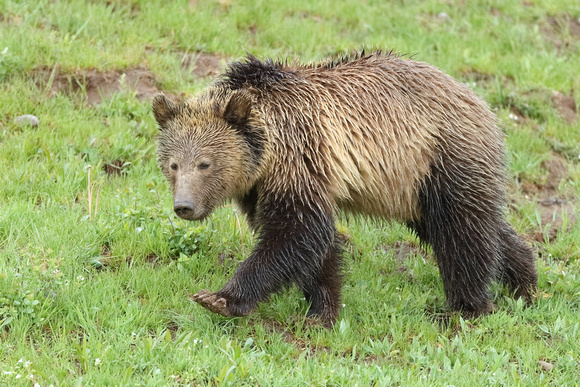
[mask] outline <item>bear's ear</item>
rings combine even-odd
[[[162,131],[167,121],[176,116],[178,109],[177,105],[170,101],[164,94],[160,93],[153,98],[152,105],[154,115],[156,120],[160,126]]]
[[[230,123],[232,125],[244,125],[247,121],[251,112],[253,101],[251,94],[247,91],[236,91],[232,93],[232,94],[226,106],[223,116],[226,122]]]

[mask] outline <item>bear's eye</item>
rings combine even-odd
[[[178,165],[176,163],[172,163],[170,166],[171,169],[174,170],[178,170]]]
[[[210,167],[210,163],[204,162],[203,162],[198,165],[198,169],[203,170],[208,169]]]

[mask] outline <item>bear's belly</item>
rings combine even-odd
[[[348,213],[365,215],[370,217],[403,222],[413,221],[419,218],[418,194],[415,192],[407,192],[401,191],[371,189],[360,191],[350,189],[348,197],[340,198],[337,202],[338,209]]]

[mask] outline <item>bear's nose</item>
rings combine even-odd
[[[180,217],[184,219],[191,220],[194,216],[194,205],[192,202],[188,201],[179,201],[174,203],[174,210],[176,214]]]

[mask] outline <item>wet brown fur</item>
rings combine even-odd
[[[225,315],[246,315],[280,287],[296,282],[312,305],[309,313],[332,323],[337,317],[340,304],[341,242],[334,229],[334,215],[340,210],[404,222],[416,231],[422,241],[433,245],[450,308],[475,316],[492,310],[487,289],[492,279],[500,279],[528,302],[537,280],[534,261],[530,250],[504,220],[504,137],[497,127],[495,117],[472,90],[432,66],[388,53],[374,52],[316,65],[290,65],[248,57],[245,61],[234,62],[212,86],[179,106],[158,95],[152,107],[162,130],[159,139],[159,164],[174,190],[177,213],[188,219],[201,219],[226,200],[233,199],[248,216],[249,223],[261,233],[256,248],[220,292],[201,291],[195,299],[206,308]],[[210,167],[200,170],[205,160]]]

